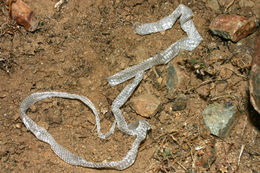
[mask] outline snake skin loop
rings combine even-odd
[[[20,106],[21,118],[26,127],[40,140],[49,144],[56,155],[69,164],[92,168],[112,168],[122,170],[131,166],[135,161],[140,143],[146,138],[147,133],[151,128],[148,122],[141,120],[137,120],[128,124],[127,123],[120,109],[130,97],[140,83],[146,70],[150,69],[153,66],[161,64],[166,64],[174,58],[181,49],[191,51],[197,47],[202,40],[202,38],[196,29],[192,20],[193,13],[189,8],[184,5],[180,4],[174,12],[168,16],[154,23],[142,24],[136,25],[134,32],[140,35],[144,35],[162,31],[169,29],[173,26],[177,19],[180,18],[181,28],[186,32],[188,37],[181,39],[174,43],[162,52],[140,63],[124,70],[111,76],[107,79],[110,85],[114,86],[124,82],[132,78],[134,78],[133,82],[127,85],[115,99],[112,104],[112,111],[115,117],[114,123],[106,134],[101,133],[100,120],[98,113],[93,103],[88,98],[74,94],[71,94],[63,92],[42,92],[34,93],[25,98]],[[124,133],[130,135],[135,136],[136,138],[126,156],[119,161],[105,162],[96,163],[94,162],[89,162],[77,155],[72,153],[57,143],[53,137],[42,127],[38,125],[31,119],[27,116],[26,112],[31,106],[37,102],[50,97],[56,97],[68,99],[74,99],[79,100],[90,108],[95,116],[98,136],[103,139],[105,139],[113,133],[116,126]]]

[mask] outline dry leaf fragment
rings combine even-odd
[[[21,0],[17,0],[16,2],[12,2],[9,7],[10,8],[10,12],[11,18],[17,22],[17,24],[24,26],[26,30],[31,31],[31,32],[36,30],[38,25],[38,22],[31,8],[25,3]],[[10,7],[11,5],[11,9]]]

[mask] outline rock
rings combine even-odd
[[[210,52],[211,51],[215,49],[217,49],[218,46],[217,45],[215,42],[211,42],[208,44],[208,48]]]
[[[219,72],[219,76],[223,79],[227,79],[231,77],[233,73],[233,71],[236,71],[236,67],[235,69],[233,65],[229,63],[230,64],[223,64],[222,67]]]
[[[21,0],[17,0],[16,2],[10,3],[11,5],[10,9],[13,9],[9,12],[11,13],[10,15],[14,21],[15,20],[19,25],[23,25],[27,31],[28,31],[32,32],[36,30],[38,26],[38,21],[35,16],[34,13],[30,7],[25,3]]]
[[[37,112],[38,110],[36,106],[37,105],[33,105],[30,107],[30,111],[33,113]]]
[[[137,113],[144,117],[150,117],[156,114],[159,109],[160,103],[161,103],[159,99],[158,98],[154,96],[149,94],[144,94],[146,95],[141,95],[132,99],[132,106]]]
[[[170,99],[172,99],[174,98],[176,89],[177,89],[181,86],[186,85],[186,82],[188,81],[184,80],[190,78],[176,65],[169,65],[168,69],[167,67],[167,72],[166,87],[168,91],[168,96],[166,96]]]
[[[200,97],[206,100],[208,97],[210,93],[210,89],[208,85],[203,85],[205,86],[202,86],[196,89],[196,90]]]
[[[215,135],[221,138],[224,138],[228,133],[231,129],[235,121],[238,114],[236,108],[231,104],[222,104],[214,103],[216,104],[212,104],[206,107],[202,113],[203,115],[203,119],[204,123],[209,130],[210,130],[211,134]]]
[[[178,77],[175,67],[172,65],[170,65],[167,69],[167,82],[166,86],[168,91],[173,92],[176,87],[177,87],[178,81]]]
[[[184,110],[186,108],[187,104],[187,99],[186,95],[182,94],[180,94],[174,101],[172,105],[172,111],[177,111]]]
[[[162,124],[167,124],[165,123],[170,122],[171,119],[170,118],[169,114],[168,114],[164,111],[160,112],[160,114],[159,119]]]
[[[252,62],[251,73],[249,83],[250,96],[250,100],[252,104],[256,111],[260,114],[260,36],[259,34],[256,40],[255,47],[255,53]]]
[[[231,40],[234,42],[236,42],[244,38],[248,35],[252,33],[256,30],[256,19],[255,17],[249,18],[233,14],[229,15],[222,14],[218,16],[211,22],[209,28],[213,33],[214,34],[224,38],[224,39]]]
[[[17,129],[20,129],[22,125],[21,123],[16,123],[15,126]]]
[[[207,0],[206,3],[207,1],[206,6],[216,11],[219,10],[220,7],[218,1],[216,0]]]

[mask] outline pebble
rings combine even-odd
[[[203,119],[204,123],[209,130],[211,134],[212,134],[221,138],[224,138],[228,134],[232,127],[237,117],[237,111],[234,105],[230,104],[222,104],[216,103],[214,104],[209,105],[203,110],[202,115],[203,113]]]
[[[171,93],[176,89],[178,82],[178,76],[175,68],[174,65],[170,65],[167,69],[167,84],[166,86],[169,93]]]
[[[196,89],[196,90],[200,97],[206,100],[208,97],[210,93],[210,90],[208,85],[203,85],[205,86],[202,86]]]
[[[33,113],[37,112],[37,108],[36,105],[32,105],[30,108],[30,111]]]
[[[207,0],[206,5],[208,7],[216,11],[219,10],[220,7],[218,1],[216,0]]]
[[[131,104],[132,102],[132,106],[137,113],[144,117],[148,117],[147,118],[151,117],[156,114],[159,109],[161,102],[158,98],[153,95],[149,94],[143,94],[145,95],[141,95],[132,99]]]
[[[168,122],[170,122],[171,119],[170,118],[169,114],[168,114],[164,111],[163,110],[160,114],[159,119],[162,124],[164,124]]]
[[[91,85],[91,80],[87,79],[89,78],[84,77],[80,77],[79,79],[79,83],[82,88],[85,88],[89,87],[90,83]]]
[[[222,79],[226,79],[230,78],[233,74],[233,71],[237,71],[236,70],[233,66],[232,64],[226,64],[222,65],[222,67],[219,73],[219,75]]]
[[[186,96],[187,95],[181,94],[174,100],[174,101],[171,108],[172,108],[172,111],[180,111],[185,109],[187,105],[187,100],[188,100]]]
[[[16,120],[20,118],[20,112],[16,112],[13,117],[13,120]]]
[[[210,42],[208,45],[208,49],[211,51],[215,49],[217,49],[217,43],[213,42]]]
[[[233,40],[231,41],[236,42],[244,38],[255,31],[256,29],[256,18],[254,17],[248,18],[241,16],[233,14],[228,15],[224,14],[222,14],[213,19],[213,20],[210,25],[209,28],[212,32],[212,33],[221,37],[228,40]]]
[[[16,125],[15,123],[15,127],[18,129],[22,128],[21,127],[21,123],[17,123]]]

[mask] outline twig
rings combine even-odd
[[[240,74],[239,74],[233,70],[229,68],[225,67],[221,67],[231,71],[236,75],[240,77],[245,78],[247,81],[248,77]]]
[[[192,88],[185,91],[185,93],[196,90],[197,89],[201,87],[202,86],[206,85],[210,83],[221,81],[226,81],[230,78],[226,78],[224,79],[217,79],[219,80],[216,79],[208,80],[201,83],[197,86]]]
[[[218,96],[211,99],[209,100],[213,101],[223,98],[236,98],[233,96],[229,95],[225,95],[223,96]]]
[[[197,158],[194,152],[194,155],[193,155],[191,146],[187,143],[188,147],[189,145],[190,150],[190,154],[192,161],[192,165],[191,163],[192,169],[192,173],[195,172],[196,166],[195,167],[196,159]],[[194,156],[195,156],[195,157],[194,158]]]
[[[242,144],[239,156],[238,161],[238,167],[240,164],[241,156],[242,156],[245,146],[246,145]]]
[[[225,11],[229,9],[233,4],[235,1],[236,0],[234,0],[230,2],[225,9]]]
[[[241,138],[244,134],[244,133],[247,123],[247,116],[244,123],[244,125],[241,135],[242,133]]]
[[[200,84],[197,86],[192,88],[185,91],[185,93],[188,92],[193,91],[201,87],[201,86],[217,81],[215,79],[211,80],[205,81]]]
[[[177,161],[176,163],[180,166],[186,171],[188,170],[182,165],[182,164]]]
[[[60,8],[63,4],[68,2],[68,0],[58,0],[60,1],[56,3],[54,7],[55,8],[60,9]]]

